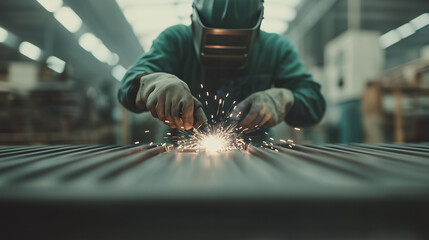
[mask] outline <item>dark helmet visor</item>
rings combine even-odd
[[[199,55],[200,60],[205,67],[213,69],[243,69],[246,65],[249,53],[259,32],[259,31],[263,17],[263,8],[260,12],[259,18],[254,26],[250,28],[236,29],[226,29],[212,28],[205,26],[202,22],[198,12],[194,6],[192,17],[192,24],[194,39],[194,44],[196,51]]]

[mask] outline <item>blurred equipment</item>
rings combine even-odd
[[[362,142],[361,99],[367,82],[381,73],[384,61],[383,58],[383,51],[379,43],[379,33],[373,31],[355,30],[349,30],[338,37],[329,42],[325,49],[325,78],[326,80],[324,96],[327,98],[327,102],[331,105],[327,113],[329,124],[339,127],[340,136],[339,141],[343,143],[358,142]]]
[[[429,120],[429,60],[421,59],[397,68],[374,80],[367,86],[363,102],[363,110],[365,125],[365,133],[367,136],[367,142],[371,142],[394,141],[398,143],[409,142],[422,142],[429,141],[429,128],[427,124]],[[384,135],[387,139],[377,137]],[[378,132],[377,136],[373,132]]]
[[[85,93],[85,86],[80,85],[73,79],[68,76],[64,68],[59,73],[50,69],[48,65],[32,62],[1,62],[2,66],[6,69],[4,77],[0,84],[0,144],[10,145],[29,144],[78,144],[113,143],[115,140],[108,140],[113,132],[113,123],[110,119],[113,102],[113,97],[106,96],[110,90],[106,89],[105,94],[101,94],[92,86]]]
[[[20,239],[221,239],[429,239],[429,190],[429,144],[386,145],[355,145],[278,145],[275,151],[252,147],[245,151],[220,152],[215,154],[168,152],[162,147],[144,145],[136,146],[88,146],[0,147],[0,211],[4,220],[1,225],[2,237]]]

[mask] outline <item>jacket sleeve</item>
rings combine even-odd
[[[286,88],[292,91],[295,99],[294,105],[287,115],[285,121],[292,126],[299,126],[303,127],[313,125],[319,122],[322,118],[326,109],[326,103],[320,91],[320,84],[319,84],[313,80],[312,76],[305,71],[304,66],[300,61],[297,52],[289,41],[283,37],[280,46],[281,52],[279,64],[275,73],[274,86],[281,88]]]
[[[179,64],[179,52],[180,48],[178,46],[180,41],[179,36],[172,26],[160,34],[154,41],[150,50],[141,57],[134,66],[129,69],[120,83],[118,94],[118,100],[124,107],[133,112],[138,113],[143,111],[137,108],[135,104],[136,95],[139,89],[140,81],[140,77],[143,75],[156,72],[163,72],[177,75]]]

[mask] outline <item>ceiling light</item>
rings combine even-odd
[[[116,53],[112,53],[110,56],[110,57],[107,63],[112,66],[118,64],[120,58],[119,57]]]
[[[429,13],[425,13],[421,15],[410,21],[411,25],[412,23],[416,29],[417,30],[418,30],[428,25],[429,25]]]
[[[283,34],[287,31],[288,27],[288,23],[284,21],[280,20],[264,19],[261,26],[261,30],[274,33]]]
[[[99,61],[107,63],[110,59],[111,55],[111,53],[107,47],[102,43],[100,43],[97,47],[97,48],[90,52],[94,55],[95,59],[96,57]]]
[[[429,25],[429,13],[425,13],[421,15],[412,20],[408,23],[401,26],[396,29],[390,31],[380,37],[379,41],[383,48],[387,48],[395,44],[403,39],[408,37],[414,34],[418,30],[424,27]]]
[[[121,8],[125,17],[131,26],[137,38],[145,40],[140,42],[145,50],[149,48],[153,40],[157,36],[151,37],[156,33],[157,35],[165,29],[176,24],[191,24],[190,17],[192,10],[192,0],[182,0],[178,1],[174,0],[147,0],[143,1],[139,0],[117,0],[118,4]],[[152,24],[141,24],[149,22]]]
[[[295,9],[289,6],[282,4],[265,4],[264,9],[264,18],[267,19],[276,19],[288,21],[291,21],[295,19],[297,14]]]
[[[24,41],[19,46],[19,52],[24,55],[33,60],[35,60],[37,61],[40,57],[42,53],[41,49],[34,45],[28,42]]]
[[[87,51],[90,52],[94,51],[101,43],[101,41],[95,36],[91,33],[85,33],[80,37],[78,41],[80,46]]]
[[[401,36],[398,30],[395,29],[388,32],[380,37],[380,43],[383,48],[387,48],[395,44],[401,40]]]
[[[8,35],[8,31],[0,27],[0,42],[4,42],[7,40],[9,33]]]
[[[54,56],[51,56],[47,58],[46,63],[48,67],[58,73],[62,73],[64,71],[66,64],[64,61]]]
[[[55,12],[57,10],[63,5],[63,1],[61,0],[37,0],[37,2],[44,7],[47,11],[51,12]]]
[[[99,61],[107,63],[112,66],[117,64],[119,61],[119,57],[116,53],[111,53],[109,49],[103,44],[101,40],[91,33],[85,33],[80,37],[78,41],[80,46],[87,51],[92,53]]]
[[[115,66],[112,70],[112,76],[119,81],[121,81],[125,74],[126,74],[126,70],[123,66],[119,65]]]
[[[403,25],[397,29],[400,34],[402,38],[403,39],[410,36],[416,32],[416,30],[414,26],[410,23],[408,23]]]
[[[67,7],[62,7],[54,13],[54,17],[69,31],[73,33],[77,32],[81,27],[82,25],[82,21],[80,18],[71,8]]]
[[[124,14],[126,18],[132,27],[137,36],[139,36],[148,32],[161,31],[165,29],[170,26],[178,24],[179,20],[178,16],[175,11],[175,8],[169,7],[150,7],[152,8],[144,7],[136,7],[134,8],[130,8],[124,9]],[[146,22],[150,22],[150,25],[144,24],[140,24]],[[188,17],[189,19],[190,11]]]
[[[181,1],[175,0],[143,0],[145,1],[139,0],[117,0],[119,6],[121,6],[121,8],[126,7],[140,6],[145,5],[145,6],[160,5],[158,4],[165,5],[173,4],[176,5],[181,4],[185,4],[189,6],[193,6],[192,5],[193,0],[179,0]]]
[[[291,7],[295,7],[299,5],[298,4],[303,0],[265,0],[264,3],[267,4],[267,3],[270,4],[279,4],[286,5]]]

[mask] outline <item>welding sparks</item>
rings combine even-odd
[[[210,97],[210,99],[199,99],[207,105],[214,103],[217,105],[217,109],[216,114],[212,114],[209,116],[210,122],[208,126],[210,129],[193,129],[190,131],[179,131],[179,136],[173,136],[173,139],[178,147],[178,151],[188,152],[192,150],[199,151],[204,151],[211,154],[213,153],[234,150],[234,149],[241,150],[246,148],[246,142],[244,139],[244,130],[237,130],[238,121],[231,121],[230,118],[234,115],[231,113],[233,106],[236,110],[236,101],[234,101],[228,110],[224,109],[225,105],[225,101],[222,96],[219,96],[215,94],[211,94],[207,91],[203,91],[203,97]],[[226,98],[231,94],[227,93],[225,97]],[[241,111],[238,116],[242,114]]]
[[[166,147],[171,149],[174,145],[179,152],[198,152],[202,151],[210,154],[214,154],[220,152],[235,150],[245,150],[249,144],[258,144],[260,136],[248,136],[249,131],[254,129],[258,130],[262,128],[258,124],[250,129],[239,126],[239,120],[235,119],[242,117],[243,112],[236,113],[237,109],[236,100],[231,103],[227,103],[226,98],[231,97],[229,92],[223,96],[204,90],[198,96],[200,101],[207,106],[210,104],[216,104],[213,112],[216,110],[215,114],[206,115],[210,118],[205,127],[197,129],[186,130],[182,127],[175,133],[166,133],[167,136],[164,138],[175,144]],[[275,150],[275,140],[267,131],[262,134],[270,142],[262,141],[261,148]],[[281,139],[279,142],[293,144],[293,142]],[[201,89],[205,88],[201,83]],[[170,123],[167,119],[164,123]],[[299,127],[294,130],[300,131]],[[166,142],[161,145],[166,146]],[[225,105],[227,105],[225,110]]]
[[[201,140],[200,147],[201,148],[205,149],[207,152],[208,153],[215,153],[224,149],[227,143],[227,141],[223,138],[219,136],[213,135],[208,135],[208,136]]]
[[[234,149],[241,150],[246,149],[246,143],[243,138],[242,132],[237,132],[235,131],[237,123],[227,124],[224,122],[222,122],[214,125],[210,125],[210,133],[205,132],[201,130],[194,129],[191,134],[183,134],[177,142],[179,151],[187,151],[192,150],[201,151],[205,151],[210,154],[218,152],[229,151]]]

